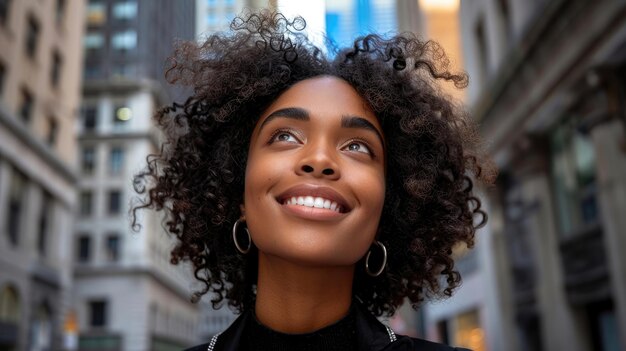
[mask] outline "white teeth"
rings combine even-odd
[[[324,206],[324,202],[325,200],[323,198],[317,197],[314,202],[314,207],[319,208],[323,208]]]
[[[314,207],[314,198],[311,196],[306,196],[304,199],[304,206],[310,207]]]
[[[329,209],[337,212],[341,212],[341,207],[335,202],[321,197],[303,196],[296,197],[294,196],[285,200],[284,204],[289,205],[298,205],[302,206],[320,208]]]

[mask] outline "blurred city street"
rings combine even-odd
[[[409,31],[440,43],[449,58],[449,70],[469,73],[470,85],[462,91],[445,82],[440,88],[466,109],[477,124],[486,149],[500,172],[494,184],[474,187],[489,216],[488,224],[477,232],[475,248],[458,248],[456,266],[463,278],[463,284],[449,300],[426,301],[416,312],[406,303],[395,316],[384,319],[396,332],[478,351],[626,351],[626,67],[626,0],[95,0],[0,0],[0,350],[177,351],[206,341],[229,326],[236,315],[226,307],[214,311],[207,295],[198,303],[190,303],[192,293],[200,288],[188,263],[170,264],[170,253],[176,241],[164,230],[160,213],[140,211],[141,228],[133,232],[128,212],[137,201],[132,178],[145,167],[147,155],[159,153],[162,137],[151,118],[160,107],[186,99],[185,90],[168,84],[163,71],[177,41],[205,40],[212,32],[227,30],[236,14],[268,8],[292,17],[301,15],[307,20],[307,34],[332,55],[333,46],[351,46],[353,38],[371,32],[386,34]]]

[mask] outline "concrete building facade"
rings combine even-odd
[[[41,1],[30,0],[18,1],[0,1],[0,112],[0,350],[63,350],[63,328],[70,302],[70,289],[72,281],[70,252],[71,244],[71,229],[75,204],[75,185],[77,178],[73,168],[76,146],[73,136],[73,123],[78,113],[80,97],[80,79],[83,2],[75,0]]]
[[[479,272],[485,279],[478,286],[468,279],[456,295],[429,324],[436,339],[446,339],[446,324],[470,310],[476,310],[476,329],[481,331],[488,350],[623,350],[626,343],[626,260],[622,253],[626,245],[625,220],[623,214],[626,209],[626,108],[625,102],[626,32],[626,1],[540,1],[481,0],[461,2],[461,30],[466,68],[470,75],[469,104],[500,170],[497,186],[483,190],[491,222],[478,234]]]
[[[129,220],[129,210],[135,198],[132,179],[146,164],[146,156],[159,152],[161,139],[151,119],[157,109],[175,100],[177,92],[166,85],[164,74],[167,57],[172,54],[175,40],[192,40],[194,36],[194,1],[138,0],[90,0],[87,5],[85,20],[86,32],[83,44],[85,56],[82,111],[77,127],[79,146],[78,155],[80,175],[77,218],[74,228],[74,306],[79,334],[77,346],[79,350],[179,350],[197,343],[198,306],[190,302],[193,281],[191,268],[183,264],[175,266],[170,263],[170,253],[175,241],[165,233],[160,215],[149,211],[139,212],[141,229],[133,233]]]

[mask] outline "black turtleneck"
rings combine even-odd
[[[243,332],[242,343],[243,349],[249,351],[285,351],[300,350],[304,351],[331,350],[336,350],[349,351],[357,349],[357,343],[354,306],[352,306],[347,316],[333,324],[313,332],[304,334],[287,334],[275,331],[261,324],[254,315],[248,321]]]

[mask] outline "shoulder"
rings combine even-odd
[[[430,351],[472,351],[464,348],[458,348],[422,339],[414,338],[411,337],[398,335],[398,340],[399,346],[404,343],[404,347],[398,348],[397,350],[409,350]],[[390,350],[396,350],[397,349],[391,348]]]

